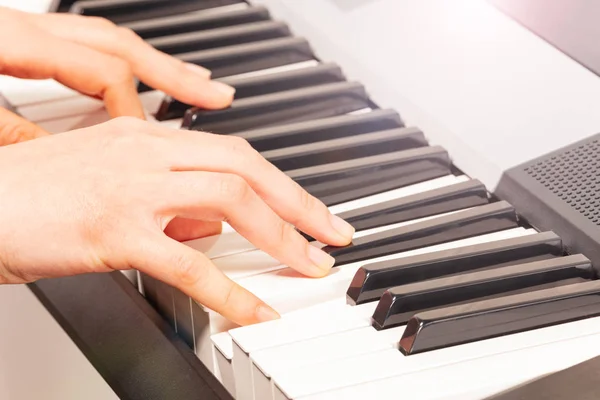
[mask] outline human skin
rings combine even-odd
[[[334,259],[308,242],[295,228],[307,233],[321,242],[339,246],[349,244],[355,229],[331,213],[325,205],[268,162],[245,141],[237,137],[182,130],[173,130],[135,118],[121,117],[96,126],[0,147],[0,284],[23,283],[45,278],[132,269],[144,272],[173,286],[234,322],[243,325],[279,318],[276,311],[225,276],[205,255],[177,241],[219,226],[224,220],[256,246],[288,266],[310,277],[325,277],[334,263]]]
[[[184,63],[151,47],[132,31],[115,25],[106,19],[68,14],[33,14],[0,7],[0,74],[29,79],[53,79],[85,95],[103,100],[107,111],[111,117],[126,116],[145,118],[144,111],[136,90],[135,78],[187,104],[208,109],[219,109],[231,104],[235,91],[232,87],[210,79],[211,72],[203,67]],[[0,107],[0,146],[49,135],[44,130]]]

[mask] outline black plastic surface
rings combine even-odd
[[[115,392],[120,399],[127,400],[199,399],[207,400],[232,399],[223,387],[197,358],[189,347],[176,335],[174,331],[119,271],[108,274],[92,274],[73,277],[39,281],[29,286],[38,298]]]
[[[442,243],[516,227],[518,223],[514,208],[506,202],[498,202],[455,213],[450,215],[416,223],[355,239],[350,245],[343,247],[326,246],[322,249],[336,259],[336,266],[365,260]]]
[[[411,318],[400,341],[400,349],[404,355],[408,355],[524,331],[592,317],[600,315],[600,281],[596,280],[565,286],[459,305],[419,313]]]
[[[200,51],[222,47],[254,42],[262,40],[274,39],[291,35],[290,31],[286,24],[282,22],[269,20],[240,25],[231,26],[209,30],[184,33],[149,39],[146,42],[158,50],[168,54],[176,54],[189,52]]]
[[[212,72],[211,77],[214,79],[286,65],[314,59],[313,51],[305,39],[296,37],[288,37],[252,43],[196,52],[177,54],[173,55],[185,62],[203,66]]]
[[[468,208],[488,203],[487,191],[484,185],[477,180],[470,180],[437,189],[422,192],[366,207],[362,207],[357,209],[338,214],[343,219],[349,222],[358,230],[368,229],[386,224],[392,224]]]
[[[598,389],[600,386],[600,357],[595,357],[588,360],[563,370],[545,375],[539,378],[487,398],[484,400],[530,400],[534,399],[545,400],[598,400]]]
[[[492,268],[497,268],[517,263],[522,263],[562,256],[564,252],[560,237],[550,231],[519,237],[466,246],[398,259],[367,264],[358,269],[347,291],[347,299],[350,304],[361,304],[379,299],[387,288],[436,278]]]
[[[302,186],[306,190],[329,206],[375,194],[446,175],[450,173],[450,161],[447,153],[442,147],[434,146],[402,151],[314,166],[285,172],[289,176]]]
[[[196,32],[236,25],[268,20],[270,19],[270,15],[267,9],[262,6],[255,6],[242,9],[231,10],[219,8],[211,9],[209,13],[203,10],[183,14],[131,22],[120,24],[120,26],[131,29],[143,39],[147,39],[190,32]]]
[[[297,69],[283,72],[249,77],[231,77],[218,80],[229,85],[236,89],[235,98],[236,100],[290,90],[330,83],[343,81],[344,77],[340,68],[334,64],[320,64],[314,67]],[[171,119],[180,118],[184,116],[186,111],[192,107],[169,96],[166,96],[155,116],[157,120],[161,121]]]
[[[242,0],[96,0],[92,2],[88,1],[79,1],[72,4],[70,12],[88,16],[93,16],[102,17],[110,20],[115,23],[122,23],[185,13],[242,2]]]
[[[511,169],[504,174],[495,193],[499,197],[510,201],[529,222],[540,230],[552,230],[561,236],[569,253],[582,253],[591,259],[596,269],[600,263],[600,133],[587,139]]]
[[[221,110],[201,110],[194,108],[187,111],[182,125],[185,129],[206,131],[227,134],[255,128],[272,126],[280,124],[333,116],[347,113],[368,107],[368,98],[363,86],[353,82],[339,82],[328,84],[275,93],[243,99],[235,100],[229,108]]]
[[[258,151],[265,151],[328,140],[371,132],[404,127],[404,123],[396,111],[388,109],[378,109],[370,112],[353,115],[352,114],[282,125],[278,126],[235,133],[235,135],[244,138]]]
[[[475,300],[482,300],[559,286],[594,279],[595,275],[590,262],[587,258],[581,255],[574,255],[524,264],[520,264],[467,274],[431,280],[390,288],[382,296],[373,315],[373,325],[379,330],[406,324],[409,319],[416,313],[440,307],[464,303]]]
[[[264,157],[278,168],[283,171],[309,167],[322,164],[337,162],[392,152],[400,151],[420,147],[425,147],[427,143],[421,131],[413,128],[400,129],[374,132],[342,138],[302,145],[282,148],[261,153]]]

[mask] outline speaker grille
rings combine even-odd
[[[565,151],[540,160],[526,167],[524,171],[560,198],[571,207],[600,227],[600,141],[596,139]]]

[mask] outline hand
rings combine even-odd
[[[0,74],[32,79],[53,79],[75,90],[92,97],[102,99],[111,117],[124,116],[144,118],[144,111],[138,96],[134,76],[154,88],[162,91],[187,104],[210,109],[227,107],[233,99],[234,89],[222,83],[210,80],[210,71],[199,66],[187,64],[154,49],[131,31],[117,26],[105,19],[67,14],[31,14],[0,7]],[[47,135],[42,129],[5,110],[0,108],[0,145],[12,143]]]
[[[172,130],[132,118],[119,118],[93,127],[51,136],[0,148],[0,281],[7,283],[23,283],[43,278],[135,268],[173,286],[234,322],[243,325],[276,318],[278,314],[250,293],[227,278],[202,254],[166,235],[163,230],[177,217],[193,220],[218,222],[225,220],[255,245],[290,267],[311,277],[321,277],[328,273],[334,261],[330,256],[308,243],[293,226],[328,244],[341,246],[350,243],[354,231],[352,227],[329,212],[326,207],[263,158],[241,138],[182,130]]]

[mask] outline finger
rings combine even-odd
[[[176,215],[180,217],[212,221],[226,220],[233,228],[253,244],[281,262],[307,276],[320,277],[327,275],[334,263],[334,259],[317,247],[313,246],[290,225],[284,221],[256,194],[243,178],[236,175],[210,172],[178,172],[165,174],[164,179],[159,185],[163,189],[161,214],[169,216]]]
[[[279,318],[278,313],[255,296],[229,279],[213,265],[211,261],[202,254],[185,245],[163,236],[156,234],[141,234],[136,236],[136,241],[130,244],[128,249],[129,257],[129,263],[132,267],[148,274],[180,290],[200,303],[222,315],[233,322],[242,325],[247,325]]]
[[[5,109],[0,107],[0,146],[13,144],[49,135],[50,134],[36,125],[13,113]]]
[[[343,246],[350,242],[355,231],[353,227],[338,217],[330,213],[324,204],[306,191],[272,164],[267,161],[244,140],[238,137],[187,131],[171,132],[172,153],[174,157],[170,160],[175,169],[186,170],[201,170],[232,173],[243,177],[257,194],[282,218],[321,242],[333,245]]]
[[[53,14],[41,16],[31,16],[37,25],[57,36],[67,40],[71,40],[99,51],[119,57],[128,62],[136,76],[150,87],[164,92],[185,103],[203,108],[216,109],[227,107],[232,101],[235,90],[231,87],[222,83],[210,80],[210,71],[199,66],[188,64],[155,49],[132,31],[125,28],[119,27],[104,19],[60,14]]]
[[[126,62],[116,57],[99,52],[81,45],[60,39],[41,31],[37,34],[31,32],[34,28],[23,27],[25,37],[35,37],[25,47],[17,41],[9,42],[0,55],[0,67],[5,74],[21,78],[46,79],[53,79],[73,89],[88,95],[103,99],[107,110],[111,117],[122,116],[128,116],[144,118],[144,111],[136,89],[132,71]]]
[[[222,223],[217,221],[205,221],[190,219],[176,218],[167,225],[164,231],[166,235],[177,241],[185,241],[216,235],[222,233]]]

